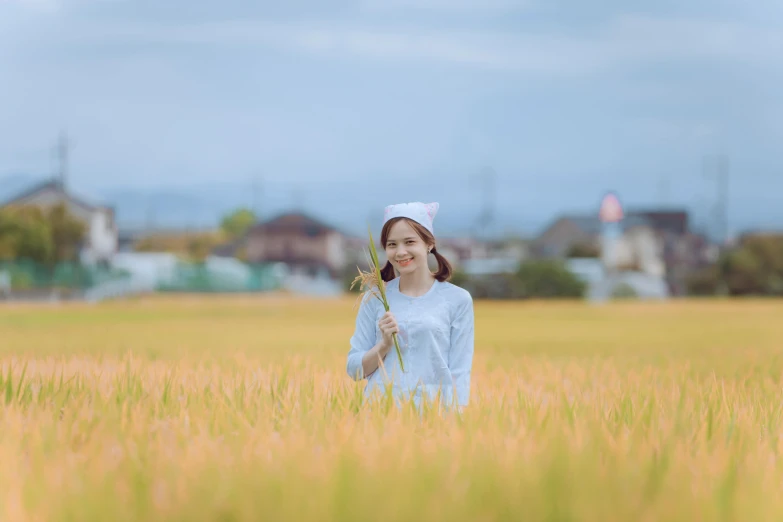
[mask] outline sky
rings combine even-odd
[[[730,166],[728,210],[732,229],[783,226],[783,207],[774,201],[783,188],[783,108],[779,93],[783,80],[783,2],[708,0],[642,2],[537,0],[291,0],[284,2],[237,0],[0,0],[0,178],[22,174],[45,175],[57,168],[51,152],[59,132],[65,128],[71,141],[68,183],[80,192],[109,199],[165,191],[200,191],[201,197],[223,190],[241,204],[260,200],[264,210],[300,204],[323,217],[359,225],[381,214],[384,205],[405,201],[440,201],[442,220],[467,227],[490,204],[498,226],[527,229],[541,226],[560,213],[594,210],[604,191],[615,190],[627,206],[686,205],[700,222],[709,223],[717,195],[716,181],[703,173],[704,157],[725,153]],[[495,172],[492,186],[482,173]]]

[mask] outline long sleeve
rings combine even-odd
[[[374,302],[374,298],[370,296],[362,297],[361,305],[357,314],[354,333],[350,339],[350,349],[347,358],[347,373],[353,379],[358,381],[365,378],[362,361],[364,354],[375,346],[376,333],[375,329]]]
[[[457,396],[457,400],[460,407],[465,407],[469,403],[471,380],[471,373],[474,351],[474,314],[472,297],[465,291],[465,298],[458,303],[451,329],[451,344],[449,352],[448,364],[453,378]]]

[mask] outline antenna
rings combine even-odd
[[[486,238],[489,226],[494,222],[495,214],[496,171],[491,167],[487,166],[482,169],[479,176],[483,191],[483,207],[479,214],[477,221],[478,228],[482,231],[482,235]]]

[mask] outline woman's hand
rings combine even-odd
[[[382,316],[378,324],[383,336],[382,344],[382,348],[387,352],[391,349],[394,344],[393,338],[393,334],[398,333],[399,329],[393,314],[389,311]]]

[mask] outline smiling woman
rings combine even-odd
[[[388,206],[386,210],[380,245],[385,249],[388,261],[381,274],[389,307],[388,313],[379,301],[365,298],[359,310],[347,362],[347,372],[356,380],[367,378],[366,393],[381,392],[390,387],[397,398],[410,398],[419,407],[425,401],[439,401],[442,405],[464,407],[469,403],[471,374],[474,346],[474,325],[472,296],[466,291],[450,283],[451,265],[436,250],[432,223],[439,207],[437,203],[424,204],[419,202]],[[394,344],[393,334],[399,335],[402,364],[395,358],[385,358]],[[438,263],[437,273],[432,274],[427,263],[428,253],[435,255]]]

